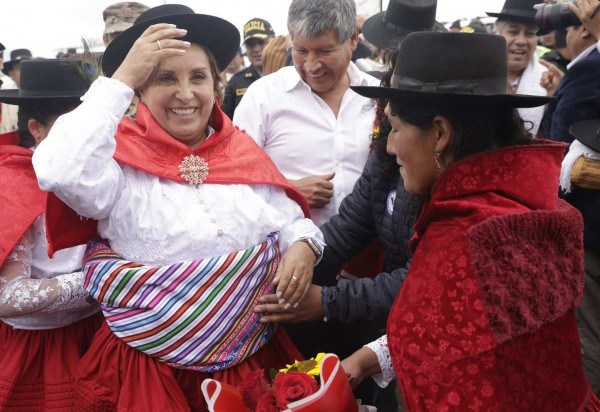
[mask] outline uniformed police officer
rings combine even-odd
[[[249,86],[256,80],[262,77],[263,64],[262,57],[263,50],[266,44],[276,35],[270,23],[263,19],[257,18],[253,18],[244,25],[243,32],[243,37],[247,55],[250,61],[250,66],[234,75],[230,80],[225,90],[224,101],[222,107],[224,112],[231,118],[233,118],[234,111]]]

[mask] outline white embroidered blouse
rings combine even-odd
[[[210,184],[195,186],[168,180],[116,162],[113,158],[116,145],[114,137],[117,127],[133,96],[133,90],[117,80],[101,77],[93,83],[77,109],[60,117],[55,123],[49,135],[39,146],[33,156],[33,163],[41,188],[53,192],[81,215],[99,220],[99,234],[110,241],[111,247],[127,260],[160,265],[224,254],[248,248],[262,242],[272,231],[280,231],[280,245],[283,253],[293,241],[305,236],[312,237],[322,249],[323,245],[322,234],[310,219],[305,219],[299,206],[287,197],[282,189],[270,185]]]
[[[13,250],[0,269],[0,317],[2,321],[18,329],[50,329],[70,325],[99,311],[99,305],[89,298],[83,287],[84,276],[80,271],[85,245],[59,251],[50,259],[47,255],[48,245],[46,239],[44,216],[42,215],[36,220]]]

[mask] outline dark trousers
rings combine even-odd
[[[600,396],[600,247],[585,249],[585,283],[582,303],[577,312],[578,323],[581,342],[582,355],[585,373],[595,394]]]

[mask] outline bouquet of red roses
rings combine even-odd
[[[320,354],[314,359],[295,363],[282,370],[274,376],[272,387],[265,378],[263,370],[258,370],[246,375],[242,384],[237,388],[233,386],[210,379],[203,380],[202,390],[210,411],[215,412],[247,411],[254,412],[358,412],[358,406],[344,371],[337,356],[333,354]],[[317,380],[314,375],[320,376],[320,387]]]

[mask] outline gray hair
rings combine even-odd
[[[289,33],[292,38],[296,35],[300,35],[309,39],[313,39],[333,29],[337,31],[339,43],[342,43],[351,38],[357,29],[356,8],[355,0],[293,0],[288,11],[288,19],[287,24]]]
[[[536,30],[538,26],[534,23],[520,23],[516,21],[512,21],[508,19],[503,19],[501,20],[495,20],[493,32],[495,34],[500,34],[502,30],[506,28],[506,26],[513,24],[524,24],[529,28],[536,28]]]
[[[493,33],[499,35],[500,35],[501,31],[509,24],[507,21],[501,20],[496,20],[495,24],[494,22],[494,26]]]

